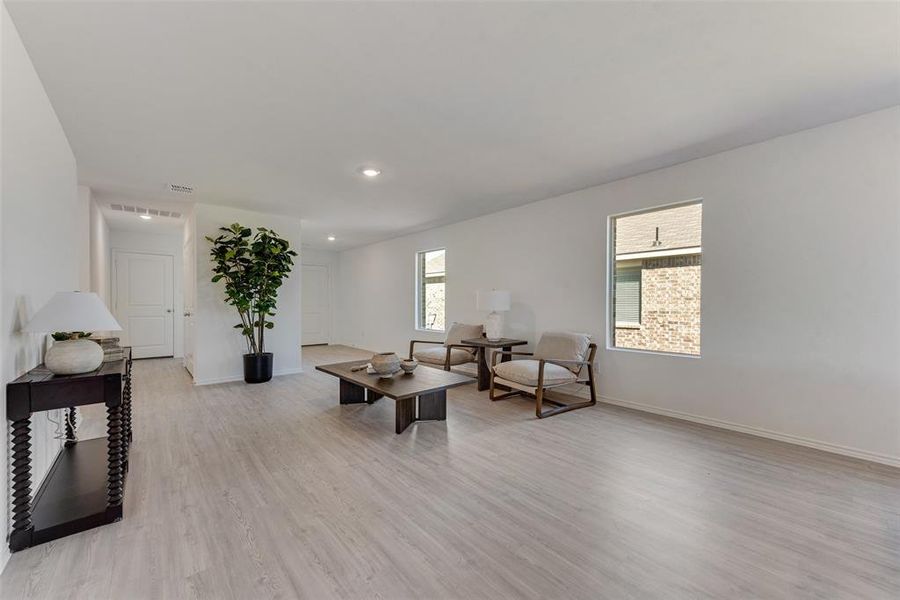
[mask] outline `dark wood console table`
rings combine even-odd
[[[132,434],[131,417],[131,350],[125,347],[125,359],[104,363],[92,373],[67,376],[52,375],[42,364],[7,385],[7,419],[11,422],[12,524],[9,546],[13,552],[88,529],[121,520],[123,513],[123,494]],[[55,409],[66,409],[66,443],[31,501],[31,431],[30,418],[33,413]],[[77,406],[104,403],[107,411],[107,437],[77,441],[75,427]]]

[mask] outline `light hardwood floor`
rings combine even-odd
[[[449,391],[447,422],[415,424],[401,436],[393,434],[394,404],[387,398],[370,405],[339,406],[336,379],[312,370],[314,364],[368,356],[360,351],[338,346],[304,349],[306,372],[254,387],[238,383],[193,388],[177,360],[135,362],[135,434],[123,521],[14,554],[0,579],[1,598],[311,598],[900,598],[900,471],[785,444],[604,405],[537,421],[531,404],[521,399],[492,403],[472,385]]]

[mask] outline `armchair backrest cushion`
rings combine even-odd
[[[445,345],[460,344],[465,339],[473,339],[482,337],[483,331],[483,324],[473,325],[453,322],[447,332],[447,336],[445,341]],[[473,353],[477,350],[474,348],[462,348],[463,350]]]
[[[564,332],[546,332],[541,337],[533,353],[534,359],[557,360],[566,360],[581,361],[586,360],[591,338],[588,334]],[[581,365],[564,365],[577,375],[581,369]]]

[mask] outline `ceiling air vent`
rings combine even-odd
[[[193,186],[174,184],[169,183],[168,186],[168,191],[174,193],[188,195],[193,194],[194,190]]]
[[[110,209],[123,212],[137,214],[142,214],[162,217],[177,218],[175,219],[182,217],[181,213],[174,211],[141,207],[119,204],[109,204]]]

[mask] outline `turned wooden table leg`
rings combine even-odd
[[[125,420],[126,442],[129,447],[133,437],[132,432],[132,390],[130,368],[129,366],[126,377],[123,395],[123,400],[125,407]]]
[[[31,546],[34,528],[31,518],[31,441],[30,418],[27,417],[19,420],[13,421],[11,434],[12,442],[12,491],[11,495],[12,505],[12,529],[9,539],[9,546],[11,551],[18,551]]]
[[[70,447],[77,443],[76,435],[77,423],[77,407],[70,407],[67,411],[66,417],[65,430],[66,437],[65,446]]]
[[[119,521],[122,517],[122,510],[124,483],[123,463],[124,451],[124,433],[121,403],[114,406],[107,406],[107,413],[108,435],[107,441],[108,451],[108,470],[107,503],[106,513],[108,521]]]

